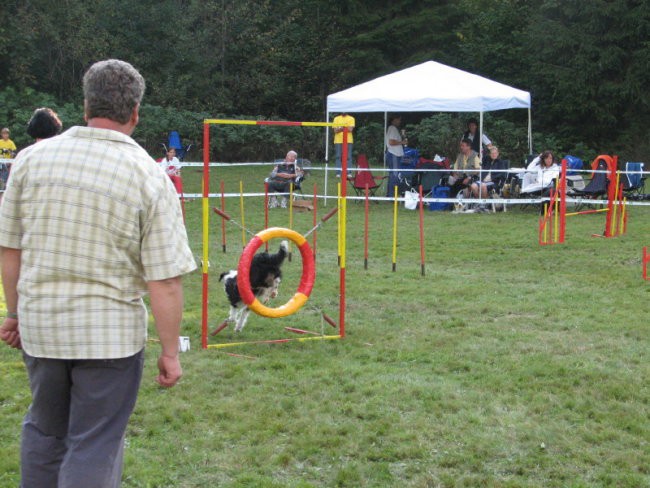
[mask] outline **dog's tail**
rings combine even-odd
[[[280,245],[278,252],[274,254],[262,253],[255,256],[255,259],[261,261],[261,263],[271,266],[281,266],[285,259],[288,254],[288,240],[283,240]]]

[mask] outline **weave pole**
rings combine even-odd
[[[365,184],[364,217],[364,269],[367,270],[368,268],[369,242],[369,188],[368,183]]]
[[[203,132],[203,161],[202,204],[202,224],[203,235],[202,243],[203,247],[201,267],[202,269],[202,321],[201,325],[202,331],[202,348],[207,349],[208,319],[208,281],[209,259],[209,171],[210,149],[210,129],[209,125],[204,123]]]
[[[396,185],[394,188],[394,200],[393,207],[394,205],[393,218],[393,223],[392,256],[392,271],[395,272],[396,270],[397,244],[397,229],[398,207],[398,188]]]
[[[221,222],[222,246],[222,252],[226,254],[226,222],[223,218]],[[221,205],[221,209],[224,214],[226,209],[225,206],[225,185],[223,180],[220,181]]]
[[[421,275],[425,277],[425,255],[424,232],[424,210],[423,195],[423,189],[422,185],[419,185],[419,220],[420,242],[421,268]]]
[[[313,222],[313,227],[317,227],[317,185],[318,184],[314,183],[313,188],[313,208],[312,212]],[[314,232],[312,239],[312,248],[314,257],[314,261],[316,258],[317,232]]]
[[[264,229],[268,229],[269,217],[269,193],[268,195],[269,185],[265,180],[264,187],[265,194],[264,197]],[[265,252],[269,250],[268,240],[265,244]]]
[[[642,275],[644,280],[648,280],[647,267],[650,260],[650,255],[648,255],[646,246],[644,246],[642,252],[643,252],[642,257]]]
[[[245,213],[243,193],[243,181],[240,180],[239,184],[240,194],[240,210],[242,230],[242,248],[245,248],[247,242],[245,230]]]

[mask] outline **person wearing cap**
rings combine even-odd
[[[488,149],[492,146],[492,142],[489,138],[484,132],[481,137],[479,137],[478,128],[478,120],[473,117],[467,120],[467,129],[464,133],[461,139],[467,139],[471,141],[471,149],[478,154],[482,154],[481,148],[481,144],[478,139],[481,139],[483,145],[487,147]]]
[[[349,176],[351,174],[352,162],[352,153],[354,140],[353,133],[355,126],[355,118],[346,113],[343,113],[334,118],[333,123],[343,125],[333,127],[336,164],[336,175],[339,179],[341,175],[344,128],[347,127],[347,171]]]

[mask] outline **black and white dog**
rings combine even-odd
[[[263,303],[267,303],[269,299],[277,297],[282,275],[281,266],[288,253],[288,241],[282,240],[278,253],[272,254],[265,252],[256,254],[252,260],[250,272],[250,281],[253,294]],[[237,270],[231,270],[220,275],[220,281],[224,283],[224,288],[230,304],[230,310],[227,322],[235,322],[235,332],[241,331],[246,323],[250,312],[249,308],[244,304],[239,293],[237,282]]]

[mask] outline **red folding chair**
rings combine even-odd
[[[371,196],[375,196],[376,192],[379,190],[387,176],[374,176],[370,170],[366,154],[359,154],[357,157],[357,170],[354,175],[348,177],[348,181],[352,184],[353,189],[358,196],[364,195],[366,186],[368,187],[369,193]]]

